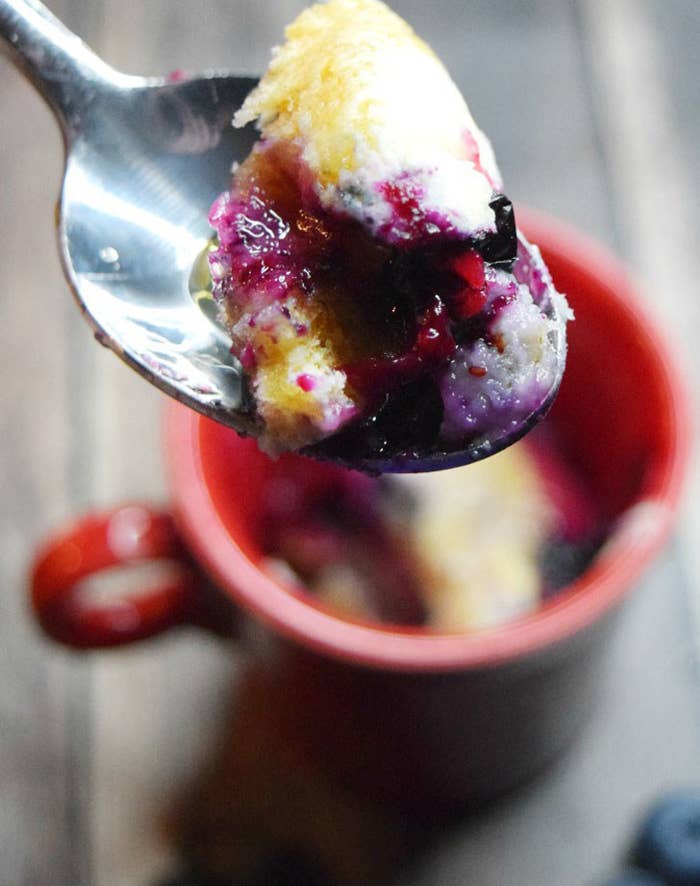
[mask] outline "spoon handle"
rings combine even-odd
[[[7,50],[10,58],[46,100],[56,116],[67,139],[79,132],[81,115],[86,106],[97,99],[106,89],[115,87],[123,76],[110,67],[91,51],[84,42],[67,28],[38,0],[0,0],[0,50]]]

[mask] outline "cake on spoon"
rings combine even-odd
[[[379,0],[334,0],[307,8],[287,29],[285,43],[274,51],[270,67],[233,119],[237,127],[255,122],[261,134],[249,156],[234,169],[230,189],[217,199],[209,217],[218,239],[209,257],[215,299],[248,382],[259,427],[259,444],[271,454],[301,448],[332,435],[374,434],[375,444],[388,455],[441,439],[457,447],[535,414],[554,383],[562,344],[553,314],[569,310],[554,287],[537,249],[517,233],[512,205],[505,195],[492,149],[441,62],[407,24]]]

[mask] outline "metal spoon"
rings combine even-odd
[[[227,334],[191,295],[190,277],[211,236],[206,214],[213,200],[227,185],[233,160],[244,159],[256,136],[251,130],[235,130],[229,122],[256,80],[217,73],[180,81],[122,75],[103,62],[37,0],[0,0],[0,48],[4,43],[12,59],[49,104],[62,131],[67,154],[58,221],[58,239],[65,274],[76,300],[99,339],[146,379],[174,398],[243,434],[256,434],[256,421],[248,406],[242,369],[230,352]],[[537,411],[516,426],[458,449],[436,445],[404,453],[364,452],[360,459],[343,458],[321,443],[307,449],[309,454],[373,471],[425,471],[469,463],[505,447],[523,435],[551,405],[563,370],[565,350],[562,318],[559,377]]]

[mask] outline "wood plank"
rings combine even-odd
[[[60,180],[62,151],[58,130],[45,106],[6,61],[0,58],[0,113],[4,122],[0,154],[0,258],[5,283],[0,330],[0,369],[4,382],[0,396],[0,433],[3,444],[1,486],[5,506],[0,513],[0,559],[4,592],[0,604],[0,665],[4,678],[0,685],[0,853],[3,882],[30,886],[51,883],[80,886],[89,882],[89,843],[85,827],[84,805],[88,768],[86,711],[89,703],[89,671],[62,652],[40,639],[30,620],[25,601],[26,570],[38,537],[72,513],[79,489],[76,455],[81,449],[79,426],[72,421],[83,387],[74,362],[73,333],[82,323],[63,282],[56,250],[53,211]],[[54,10],[71,22],[70,3],[56,0]]]
[[[225,645],[192,631],[136,648],[99,656],[94,664],[92,786],[89,805],[94,853],[93,886],[125,886],[154,882],[175,864],[176,849],[163,832],[163,818],[180,786],[206,754],[227,706],[219,702],[223,694],[228,695],[236,664],[233,652]],[[91,498],[101,506],[127,500],[168,501],[162,454],[161,421],[166,399],[108,353],[93,347],[91,373],[93,380],[93,401],[88,423],[93,441]],[[163,74],[175,68],[198,70],[207,65],[206,44],[225,45],[226,38],[211,13],[223,14],[223,4],[194,5],[176,2],[148,2],[127,7],[113,2],[103,6],[96,48],[110,64],[134,73]],[[223,53],[209,65],[225,63]]]
[[[689,590],[700,586],[689,560],[695,557],[698,517],[685,515],[674,543],[646,578],[623,616],[600,706],[581,741],[553,772],[524,792],[457,830],[424,864],[419,874],[406,880],[413,884],[456,883],[465,872],[482,886],[536,886],[553,883],[583,886],[600,880],[618,865],[637,818],[660,791],[697,780],[699,774],[696,655],[687,618]],[[670,90],[659,56],[658,30],[651,25],[648,3],[591,1],[568,5],[569,14],[577,11],[563,31],[539,18],[540,44],[526,31],[523,43],[538,50],[538,99],[546,110],[540,135],[525,126],[524,139],[542,157],[554,156],[547,169],[548,182],[526,169],[524,184],[534,200],[621,249],[639,275],[649,298],[661,308],[668,304],[668,283],[682,267],[681,279],[696,279],[684,271],[697,255],[688,240],[695,232],[687,217],[690,188],[680,161],[683,153],[668,115]],[[692,342],[697,337],[696,308],[685,314],[685,304],[695,296],[690,285],[678,297],[683,307],[672,330]],[[677,212],[661,241],[653,239],[660,210],[670,204]],[[690,510],[698,499],[694,479],[688,495]],[[531,75],[525,66],[517,73],[528,85]],[[667,177],[658,181],[659,156]],[[663,17],[672,18],[668,3],[663,5]],[[553,51],[545,46],[548,39],[560,44]],[[516,187],[521,187],[518,168],[513,170]],[[556,133],[547,146],[546,132]],[[525,90],[518,85],[520,105]]]
[[[625,632],[615,650],[614,671],[589,735],[562,767],[525,794],[456,832],[452,842],[441,842],[434,857],[427,860],[418,879],[427,883],[452,883],[464,870],[477,871],[482,884],[569,882],[584,884],[601,872],[626,835],[630,818],[661,784],[682,777],[697,760],[686,701],[694,688],[686,666],[687,642],[679,592],[670,603],[664,590],[676,574],[669,558],[644,586],[644,593],[628,615]],[[614,218],[594,114],[600,109],[591,107],[576,22],[569,8],[545,2],[526,5],[515,15],[506,3],[478,7],[476,20],[460,3],[446,4],[445,16],[438,18],[425,4],[409,3],[395,5],[442,54],[473,105],[476,118],[491,135],[514,196],[564,216],[610,243],[615,241]],[[135,882],[167,862],[169,852],[154,830],[154,788],[174,786],[180,773],[203,757],[195,734],[179,765],[170,751],[158,762],[149,749],[188,721],[185,713],[179,724],[168,711],[168,676],[146,650],[133,667],[108,664],[112,674],[102,677],[96,719],[96,824],[99,883]],[[108,14],[104,51],[111,60],[129,70],[139,70],[139,56],[147,54],[153,72],[177,66],[193,69],[212,63],[259,70],[294,9],[272,10],[272,4],[239,5],[227,14],[246,28],[223,36],[214,29],[222,4],[208,4],[201,15],[180,4],[168,4],[171,20],[163,23],[155,3],[142,5],[135,44],[119,31],[123,14],[117,9]],[[675,690],[650,707],[645,687],[655,678],[658,684],[673,683]],[[668,745],[669,735],[654,724],[679,722],[679,710],[687,710],[674,730],[674,754],[653,752]],[[646,732],[657,738],[619,756],[633,735]],[[605,781],[616,786],[602,813],[598,792]],[[200,721],[215,733],[218,722],[214,704]],[[662,623],[667,636],[650,650],[649,634]],[[136,724],[130,736],[123,735],[121,710]],[[663,649],[670,639],[681,657],[668,660]],[[139,778],[123,779],[115,802],[114,785],[124,770]],[[190,36],[204,26],[208,38],[203,46]],[[192,710],[192,698],[183,691],[180,710]],[[133,690],[151,680],[156,690]],[[581,837],[571,844],[574,822]],[[572,851],[577,869],[571,882]],[[157,48],[148,53],[148,38]]]
[[[143,496],[166,501],[160,438],[161,397],[94,342],[66,293],[55,252],[51,213],[60,167],[60,144],[50,117],[6,63],[0,62],[0,113],[14,124],[3,131],[0,154],[0,263],[14,298],[3,298],[0,361],[4,378],[19,381],[2,389],[2,488],[7,506],[0,514],[0,542],[6,593],[0,600],[0,664],[8,677],[0,685],[0,852],[3,882],[32,886],[145,886],[173,865],[177,851],[160,825],[191,773],[206,765],[235,691],[238,661],[229,648],[191,633],[94,659],[69,657],[37,638],[23,609],[23,574],[37,536],[79,508]],[[668,74],[683,78],[675,50],[688,36],[681,22],[695,15],[693,0],[663,4],[664,32],[657,0],[564,3],[548,0],[474,2],[404,0],[394,3],[446,61],[495,147],[512,196],[560,215],[610,243],[617,242],[643,275],[651,299],[665,299],[668,278],[694,279],[697,258],[687,193],[698,183],[687,170],[671,111]],[[658,789],[700,775],[696,719],[697,683],[687,623],[685,591],[700,575],[695,548],[699,517],[691,507],[685,529],[645,582],[625,617],[598,713],[573,753],[539,783],[437,841],[434,853],[401,881],[406,885],[462,883],[465,873],[481,886],[584,886],[602,875],[627,837],[634,815]],[[202,0],[146,0],[126,7],[111,0],[57,0],[49,5],[116,66],[135,74],[218,67],[260,72],[287,22],[305,5],[303,0]],[[675,330],[692,348],[700,330],[689,287],[677,294],[688,319]],[[653,222],[669,203],[677,209],[660,249]],[[659,148],[670,164],[662,181],[655,177]],[[697,143],[689,120],[687,148]],[[696,473],[691,499],[700,502]]]
[[[457,883],[460,870],[484,886],[566,883],[575,886],[596,883],[622,863],[622,855],[638,818],[659,793],[698,780],[697,645],[693,644],[687,613],[700,585],[697,563],[698,513],[697,467],[695,463],[676,541],[646,579],[623,615],[600,705],[582,740],[552,773],[523,794],[500,805],[458,832],[431,857],[410,884]],[[550,188],[570,202],[563,215],[581,224],[572,210],[585,202],[591,221],[582,226],[622,249],[652,306],[664,312],[669,331],[686,344],[693,398],[697,396],[697,358],[698,310],[693,285],[669,288],[669,280],[696,280],[697,250],[692,215],[693,189],[669,101],[678,93],[670,85],[664,62],[672,58],[679,78],[692,69],[689,52],[679,57],[679,40],[669,45],[666,59],[659,40],[661,18],[677,30],[678,20],[668,3],[651,19],[650,3],[633,1],[584,0],[576,5],[582,80],[571,93],[571,76],[546,54],[540,57],[545,99],[565,105],[564,127],[569,137],[578,137],[568,118],[584,98],[590,99],[588,143],[600,152],[588,159],[588,174],[579,179],[576,142],[569,143],[574,183],[561,184],[566,174],[566,148]],[[667,311],[670,298],[679,310]],[[597,179],[596,188],[589,190],[592,175]],[[567,47],[576,56],[575,41]],[[698,43],[687,42],[695,53]]]
[[[545,0],[462,3],[457,0],[442,0],[438,6],[413,0],[392,4],[437,51],[466,97],[476,121],[492,140],[508,194],[517,202],[526,203],[563,218],[610,243],[613,233],[605,180],[600,173],[595,132],[586,94],[585,73],[581,64],[579,42],[572,26],[571,4]]]
[[[700,308],[696,282],[700,277],[700,257],[695,219],[700,179],[696,164],[689,163],[698,133],[697,115],[688,114],[690,97],[687,93],[681,106],[673,107],[676,88],[686,82],[699,45],[691,40],[694,33],[700,39],[700,16],[696,7],[680,4],[678,16],[669,16],[666,5],[662,15],[658,4],[625,0],[609,5],[602,0],[584,5],[584,22],[596,51],[592,54],[598,109],[605,131],[605,148],[622,247],[639,282],[640,289],[660,318],[660,329],[673,338],[684,373],[696,428],[700,419],[700,375],[698,371],[697,344],[700,334]],[[695,448],[685,492],[685,505],[678,529],[679,551],[690,594],[696,645],[700,655],[700,515],[700,461]],[[677,72],[673,86],[670,73],[678,65],[676,46],[685,46],[685,78]],[[682,125],[685,129],[686,142],[681,139]],[[660,40],[665,32],[665,46]]]

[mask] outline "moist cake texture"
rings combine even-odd
[[[567,310],[536,249],[518,233],[490,143],[474,121],[464,99],[431,49],[379,0],[332,0],[306,9],[286,31],[286,43],[275,50],[267,72],[236,115],[235,125],[256,124],[261,135],[249,156],[234,171],[230,189],[217,199],[209,216],[218,241],[209,258],[216,302],[249,383],[259,427],[259,445],[274,454],[370,425],[387,455],[440,439],[458,447],[534,414],[554,384],[561,341],[553,313]]]

